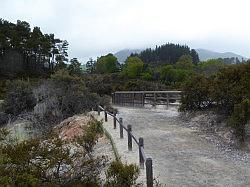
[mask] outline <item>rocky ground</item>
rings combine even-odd
[[[217,114],[213,111],[206,111],[204,112],[182,113],[181,114],[181,118],[185,123],[185,125],[192,129],[199,131],[200,131],[201,137],[203,133],[203,135],[206,140],[215,145],[220,149],[229,152],[241,150],[243,152],[250,152],[250,123],[246,124],[246,135],[245,142],[239,142],[238,138],[234,135],[234,131],[231,127],[227,125],[227,120],[223,115],[219,115]]]

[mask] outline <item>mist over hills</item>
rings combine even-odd
[[[201,61],[204,61],[209,59],[224,58],[233,58],[231,57],[237,58],[241,61],[243,60],[241,59],[247,60],[247,58],[235,53],[231,52],[226,52],[222,53],[208,50],[204,49],[195,49],[198,54]]]
[[[226,58],[232,58],[232,57],[236,58],[236,57],[241,61],[242,59],[247,60],[247,58],[241,55],[231,52],[226,52],[222,53],[208,50],[204,49],[195,49],[199,56],[200,60],[201,61],[205,61],[209,59]],[[129,56],[133,53],[139,53],[145,49],[124,49],[119,51],[114,54],[118,59],[119,62],[124,62],[128,56]]]
[[[127,58],[129,56],[133,53],[140,53],[140,52],[144,50],[142,49],[124,49],[120,51],[119,51],[114,54],[114,56],[116,56],[119,62],[125,62],[125,61]]]

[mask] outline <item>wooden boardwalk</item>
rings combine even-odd
[[[152,106],[159,105],[166,105],[168,106],[173,104],[175,105],[180,103],[181,97],[181,91],[117,91],[112,94],[112,103],[115,104],[125,106],[143,106],[147,104],[154,105]]]

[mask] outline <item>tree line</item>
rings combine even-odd
[[[160,46],[156,46],[155,49],[149,48],[145,50],[138,54],[133,54],[131,55],[137,56],[144,62],[147,64],[154,66],[157,66],[167,64],[174,64],[178,61],[181,56],[186,55],[190,55],[192,58],[193,63],[197,65],[199,61],[199,57],[197,53],[194,49],[190,49],[188,46],[184,45],[168,43]]]
[[[10,22],[2,19],[0,19],[0,65],[2,70],[6,70],[5,66],[8,66],[7,70],[11,71],[14,67],[9,67],[7,61],[11,61],[10,56],[14,56],[12,60],[15,62],[20,62],[20,64],[14,62],[12,66],[16,65],[16,66],[20,65],[23,72],[35,73],[39,74],[43,72],[48,72],[54,70],[56,66],[64,63],[68,61],[68,52],[67,54],[68,46],[68,41],[56,38],[54,34],[43,34],[40,28],[38,27],[31,28],[28,22],[18,20],[16,24]],[[1,74],[5,74],[7,72],[1,71]]]

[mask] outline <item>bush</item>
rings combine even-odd
[[[248,113],[250,94],[250,63],[227,66],[226,68],[219,70],[219,72],[214,75],[209,77],[205,77],[205,75],[196,75],[189,81],[184,85],[180,110],[184,111],[188,111],[205,109],[212,108],[223,114],[228,118],[229,118],[230,124],[235,130],[237,137],[244,141],[244,136],[245,132],[244,128],[246,123],[249,118],[249,111]]]
[[[84,151],[85,150],[79,149],[82,145],[79,145],[75,139],[70,142],[65,141],[59,138],[58,135],[53,134],[48,136],[43,139],[32,139],[20,142],[11,143],[10,141],[5,141],[9,133],[5,130],[0,129],[0,186],[68,186],[91,186],[96,187],[100,186],[99,173],[106,163],[106,157],[90,157],[89,154],[92,149]],[[100,133],[102,133],[101,123],[95,120],[88,123],[87,133],[83,135],[82,139],[87,141],[86,144],[93,146],[96,142]],[[94,134],[93,138],[89,138],[90,134]]]
[[[11,113],[9,114],[17,115],[23,112],[31,111],[36,104],[36,101],[32,91],[31,87],[28,82],[18,80],[9,83],[9,87],[7,91],[6,98],[4,104],[4,109],[6,113]]]
[[[4,78],[0,77],[0,100],[5,98],[6,91],[7,87],[6,82],[7,82]]]
[[[227,115],[231,115],[234,109],[234,105],[239,104],[245,99],[250,97],[250,63],[245,64],[233,65],[232,65],[220,70],[213,78],[213,85],[210,86],[210,90],[208,91],[210,94],[211,99],[216,103],[217,108],[221,111],[222,111]]]
[[[93,150],[94,145],[96,145],[96,141],[98,140],[99,136],[101,136],[103,135],[103,131],[102,122],[98,121],[92,117],[92,120],[87,124],[87,128],[85,130],[85,135],[81,137],[78,138],[78,143],[82,145],[83,145],[84,149],[89,153],[91,153]]]
[[[151,74],[148,72],[143,73],[141,75],[141,79],[147,81],[151,81],[153,79]]]
[[[106,97],[101,97],[94,93],[90,93],[86,87],[83,81],[80,77],[70,76],[67,70],[60,70],[54,74],[49,81],[45,82],[41,87],[45,87],[45,89],[38,89],[37,94],[38,99],[40,103],[44,103],[47,105],[51,105],[50,107],[48,106],[47,107],[49,111],[54,111],[54,115],[62,120],[66,118],[76,114],[85,112],[94,109],[97,105],[102,104],[106,104],[108,107],[109,103]]]
[[[207,107],[211,106],[212,102],[210,98],[209,91],[211,84],[209,79],[202,75],[196,75],[192,77],[190,81],[189,81],[184,85],[183,90],[181,101],[181,105],[180,110],[183,111],[192,111],[204,109],[209,108]]]
[[[234,107],[234,110],[232,114],[229,119],[229,123],[235,130],[235,134],[239,139],[239,140],[243,142],[245,137],[246,132],[245,131],[245,125],[246,125],[248,120],[250,117],[250,100],[248,99],[244,99],[240,104],[236,104]]]
[[[106,187],[130,187],[136,185],[136,181],[139,175],[139,169],[136,165],[130,164],[131,165],[124,164],[120,161],[115,161],[113,162],[112,162],[106,173],[106,180],[107,180],[105,184]]]

